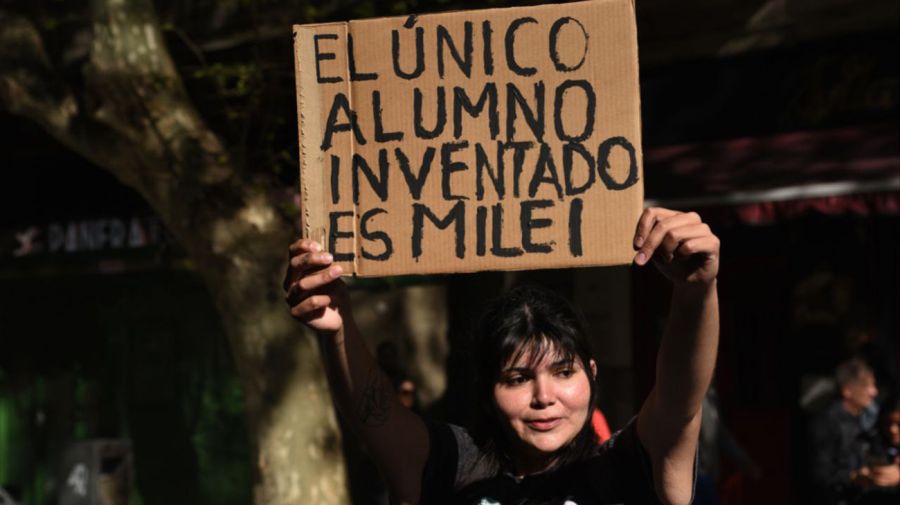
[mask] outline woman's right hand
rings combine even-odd
[[[349,305],[346,286],[340,277],[343,272],[339,265],[332,265],[333,261],[332,255],[324,251],[320,244],[308,239],[301,239],[289,246],[289,263],[283,286],[286,294],[285,299],[289,306],[291,315],[311,328],[320,332],[335,332],[343,328],[344,317],[349,314]]]

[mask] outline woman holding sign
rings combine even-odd
[[[341,414],[366,443],[388,483],[394,503],[488,505],[530,504],[589,505],[611,503],[691,503],[702,400],[713,373],[718,339],[718,308],[716,283],[719,261],[719,241],[697,214],[647,208],[641,216],[634,236],[635,262],[640,268],[652,261],[673,284],[672,309],[658,356],[656,384],[635,418],[603,446],[595,441],[589,416],[597,395],[596,365],[589,352],[583,329],[570,304],[546,291],[524,288],[513,290],[487,308],[476,343],[476,375],[480,413],[473,430],[426,421],[401,406],[388,381],[367,350],[356,327],[340,269],[319,244],[302,239],[289,247],[291,258],[285,285],[292,315],[317,332],[333,395]]]

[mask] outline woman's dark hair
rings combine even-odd
[[[582,320],[569,302],[557,294],[545,289],[533,286],[522,286],[509,291],[489,304],[481,319],[472,348],[475,352],[475,383],[478,399],[478,411],[472,427],[473,436],[484,453],[488,464],[496,468],[512,469],[511,452],[511,436],[505,428],[505,424],[495,406],[494,387],[507,364],[516,362],[527,354],[529,367],[535,366],[551,352],[561,359],[580,361],[590,381],[590,400],[587,418],[583,427],[571,442],[559,450],[553,465],[558,468],[586,457],[594,447],[596,439],[590,420],[598,393],[595,379],[591,371],[590,363],[592,358]]]

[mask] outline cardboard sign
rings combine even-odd
[[[634,6],[632,0],[598,0],[574,3],[294,26],[297,97],[300,141],[302,222],[303,235],[321,241],[348,273],[370,276],[568,267],[628,263],[633,258],[631,240],[643,200],[637,48]]]

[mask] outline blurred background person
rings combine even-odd
[[[866,456],[870,447],[863,425],[866,411],[870,412],[878,394],[874,375],[870,367],[862,359],[854,358],[839,365],[836,370],[836,380],[839,397],[813,419],[811,430],[810,462],[816,502],[826,504],[840,504],[857,503],[863,491],[871,485],[873,478],[873,467],[866,464]]]
[[[900,397],[895,394],[881,406],[877,424],[870,432],[870,446],[866,461],[867,467],[872,469],[868,473],[870,482],[863,492],[860,503],[867,505],[886,505],[900,503],[900,456],[898,452],[900,448]]]

